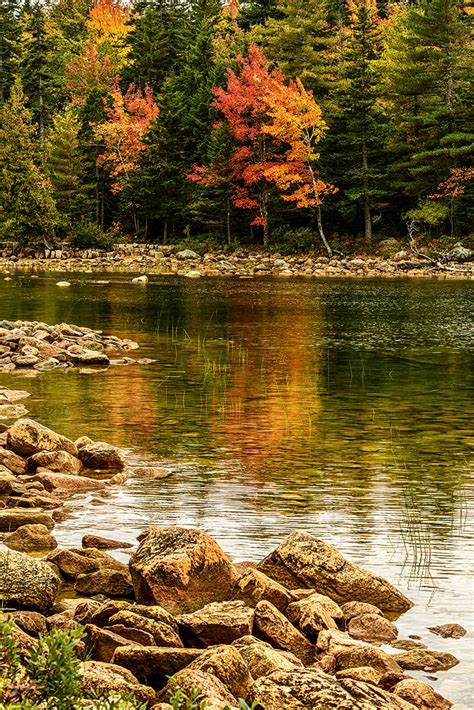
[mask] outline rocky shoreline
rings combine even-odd
[[[127,244],[116,245],[112,251],[102,251],[94,249],[75,251],[60,249],[37,252],[28,250],[12,253],[11,249],[0,250],[0,270],[8,280],[15,271],[48,272],[124,272],[183,276],[191,278],[227,276],[246,278],[269,276],[290,277],[294,276],[315,277],[360,277],[364,278],[385,277],[394,277],[474,279],[474,251],[457,244],[441,258],[424,256],[396,246],[396,242],[385,250],[382,245],[381,256],[369,256],[326,257],[297,254],[286,256],[262,250],[238,249],[231,253],[208,253],[201,255],[189,249],[180,250],[174,245]],[[69,285],[67,281],[57,285]]]
[[[431,650],[415,639],[399,639],[394,620],[410,608],[413,603],[385,579],[348,561],[336,548],[305,532],[293,532],[264,560],[234,564],[211,536],[197,529],[151,526],[138,537],[138,547],[86,533],[81,548],[59,548],[52,533],[65,499],[85,490],[107,491],[109,487],[123,484],[128,476],[126,457],[116,447],[84,437],[73,441],[29,419],[22,418],[0,432],[0,561],[0,599],[4,610],[0,618],[11,621],[12,637],[25,653],[47,629],[73,630],[83,625],[86,635],[76,648],[88,659],[81,662],[81,692],[86,699],[98,692],[135,696],[130,709],[142,703],[155,710],[171,710],[175,707],[203,707],[218,710],[248,707],[266,710],[288,710],[345,708],[401,710],[445,710],[452,705],[424,682],[409,675],[411,670],[445,671],[459,663],[450,653]],[[460,638],[466,631],[456,624],[429,629],[440,636]],[[198,697],[205,705],[173,705],[168,702],[178,689],[185,698]],[[129,564],[121,562],[104,550],[131,548]],[[13,401],[24,393],[4,390],[4,397]],[[144,475],[164,476],[166,471],[146,468]]]

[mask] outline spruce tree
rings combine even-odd
[[[47,132],[43,159],[45,170],[51,182],[53,195],[61,218],[61,226],[67,230],[72,225],[85,219],[92,219],[94,208],[91,191],[92,187],[88,178],[86,160],[79,136],[81,126],[75,111],[69,106],[61,113],[55,116],[51,127]]]
[[[8,97],[10,87],[13,81],[14,74],[13,65],[13,51],[19,34],[18,27],[18,3],[13,0],[0,0],[0,108]]]
[[[51,184],[38,164],[34,138],[35,129],[32,123],[32,114],[26,107],[25,98],[21,87],[21,83],[17,80],[12,88],[9,98],[0,111],[0,234],[2,238],[17,241],[25,245],[33,245],[42,242],[47,245],[52,238],[59,218],[51,192]]]
[[[391,151],[396,182],[401,197],[419,199],[434,191],[437,185],[449,176],[450,168],[469,164],[474,147],[472,97],[470,92],[472,72],[472,52],[470,48],[470,30],[471,20],[460,0],[432,0],[399,11],[394,18],[392,31],[388,35],[384,66],[386,77],[384,93],[390,112],[392,131],[388,145]]]

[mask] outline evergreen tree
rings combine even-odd
[[[5,239],[12,239],[23,244],[48,243],[53,237],[58,218],[57,212],[51,192],[51,184],[38,165],[33,135],[35,131],[31,113],[27,108],[20,82],[17,80],[12,89],[8,100],[3,106],[0,113],[0,234]]]
[[[41,142],[43,141],[47,117],[46,95],[48,79],[47,74],[47,59],[48,41],[45,26],[45,10],[42,4],[38,2],[31,3],[27,0],[24,5],[18,23],[18,36],[14,46],[14,56],[13,63],[15,74],[21,81],[25,95],[28,101],[28,105],[33,114],[33,120],[37,125]]]
[[[76,113],[71,107],[67,107],[65,111],[55,116],[52,126],[47,133],[43,160],[46,172],[51,182],[53,195],[60,215],[62,227],[67,229],[76,222],[92,218],[94,209],[91,191],[92,187],[88,179],[86,158],[79,138],[80,124]]]
[[[10,87],[13,81],[14,72],[12,67],[13,49],[16,43],[18,36],[18,3],[13,0],[0,0],[0,108],[8,97]]]
[[[374,207],[378,206],[386,190],[383,179],[385,170],[384,159],[384,137],[386,129],[386,118],[378,100],[380,77],[378,67],[382,49],[382,32],[374,0],[349,0],[348,7],[350,17],[348,38],[342,46],[338,69],[338,82],[330,113],[325,115],[330,129],[320,151],[324,173],[340,188],[338,209],[354,229],[359,213],[363,219],[365,240],[369,244],[372,239],[372,212]]]
[[[298,76],[307,88],[312,89],[319,100],[327,93],[331,83],[331,66],[335,49],[336,35],[327,18],[328,13],[325,0],[277,0],[278,19],[270,17],[263,26],[255,26],[251,34],[255,41],[264,47],[266,55],[288,76],[294,78]]]
[[[449,176],[450,168],[469,164],[474,147],[472,100],[470,78],[472,74],[472,53],[470,49],[470,17],[459,0],[433,0],[400,10],[393,19],[393,26],[388,35],[384,66],[386,77],[384,92],[389,109],[393,128],[389,143],[393,162],[393,171],[397,187],[402,197],[410,196],[419,199],[434,191],[437,185]]]

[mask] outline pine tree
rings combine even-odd
[[[18,3],[13,0],[0,0],[0,108],[8,97],[10,87],[13,81],[13,77],[14,73],[12,64],[13,54],[13,49],[17,41],[18,35]]]
[[[14,53],[13,64],[15,74],[21,81],[25,95],[28,101],[28,105],[33,114],[33,120],[37,124],[41,143],[43,139],[47,120],[47,86],[48,82],[47,71],[48,40],[45,25],[46,17],[45,10],[42,4],[38,2],[31,3],[27,0],[24,5],[18,23],[18,37],[14,45]]]
[[[61,218],[61,224],[64,229],[69,229],[74,223],[84,220],[92,219],[94,208],[92,194],[92,186],[88,178],[86,158],[79,138],[80,122],[74,110],[69,106],[61,113],[55,116],[52,126],[47,132],[43,159],[45,170],[51,182],[53,195]]]
[[[333,28],[328,24],[328,14],[325,0],[278,0],[276,7],[280,18],[269,17],[264,26],[255,26],[252,31],[252,38],[264,48],[267,56],[288,76],[294,78],[299,77],[306,87],[312,90],[319,99],[327,93],[331,84],[331,65],[335,49],[336,35]]]
[[[370,244],[372,237],[372,212],[386,194],[383,176],[385,171],[384,158],[384,139],[386,128],[386,117],[378,102],[380,79],[378,65],[382,49],[382,31],[374,0],[348,0],[349,19],[348,35],[341,47],[337,75],[336,90],[332,99],[329,112],[324,116],[330,128],[321,148],[323,171],[340,189],[337,202],[339,213],[353,229],[362,215],[366,243]]]
[[[434,0],[399,10],[393,19],[393,24],[388,36],[384,64],[384,72],[387,78],[384,87],[384,94],[389,108],[393,129],[389,144],[394,161],[394,172],[398,189],[403,197],[410,196],[419,199],[434,191],[437,184],[448,177],[450,168],[468,164],[474,148],[472,127],[474,123],[470,78],[472,74],[472,53],[470,49],[470,17],[459,0]]]
[[[58,221],[58,215],[51,192],[51,185],[38,164],[33,136],[35,132],[31,113],[27,108],[20,82],[17,80],[12,88],[9,99],[3,106],[0,113],[0,233],[4,239],[11,239],[21,243],[33,245],[42,241],[46,244],[53,238],[55,228]]]

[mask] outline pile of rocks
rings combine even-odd
[[[15,633],[27,644],[45,628],[72,628],[80,624],[86,626],[85,649],[89,659],[82,663],[84,697],[97,690],[130,693],[153,710],[173,710],[169,700],[179,686],[190,697],[197,688],[207,710],[237,709],[241,698],[263,710],[345,709],[446,710],[452,704],[423,682],[406,674],[413,669],[443,671],[458,663],[450,653],[432,651],[419,642],[397,640],[397,628],[391,620],[410,608],[413,604],[388,581],[346,560],[337,549],[305,532],[293,532],[261,563],[232,563],[212,537],[196,529],[152,526],[143,532],[127,566],[101,550],[109,541],[85,535],[82,548],[56,550],[41,561],[20,553],[10,553],[7,572],[4,552],[0,562],[0,597],[19,610],[8,613],[15,624]],[[59,589],[68,585],[93,598],[56,601]],[[380,648],[381,644],[392,644],[392,654]],[[26,593],[20,579],[28,580]]]
[[[1,320],[0,325],[0,371],[10,371],[16,368],[33,368],[37,370],[48,370],[60,367],[81,366],[107,366],[113,364],[130,364],[136,362],[144,364],[152,361],[145,359],[136,361],[130,358],[110,358],[107,352],[131,351],[139,348],[137,343],[129,339],[122,339],[85,327],[63,323],[52,326],[41,322],[17,321]]]
[[[109,252],[93,250],[79,251],[53,250],[45,254],[40,253],[6,257],[0,260],[0,267],[9,271],[35,268],[48,271],[67,272],[117,272],[121,271],[183,276],[194,278],[205,276],[236,276],[242,278],[262,276],[299,276],[334,277],[347,276],[355,277],[400,276],[474,279],[474,251],[458,244],[440,260],[428,258],[412,253],[395,240],[386,240],[380,245],[380,255],[362,256],[332,257],[297,254],[287,256],[258,249],[252,250],[240,248],[231,253],[209,252],[201,255],[190,249],[179,250],[175,245],[129,244],[116,246]]]

